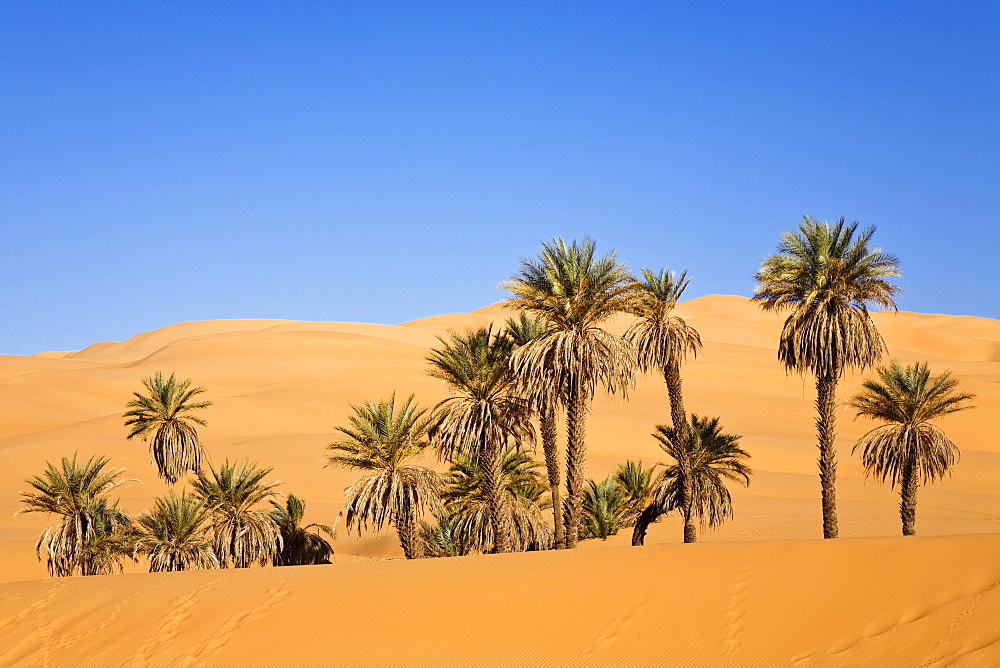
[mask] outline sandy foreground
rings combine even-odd
[[[744,665],[751,662],[916,665],[962,659],[986,666],[1000,659],[1000,490],[1000,320],[905,313],[875,315],[892,355],[904,362],[928,360],[934,372],[951,369],[980,407],[940,422],[964,453],[952,477],[920,491],[917,539],[899,538],[898,494],[866,478],[850,450],[856,437],[876,425],[839,413],[840,478],[838,485],[841,541],[822,541],[810,379],[785,375],[774,355],[782,318],[761,313],[743,297],[714,296],[687,301],[677,311],[703,334],[705,352],[685,368],[686,403],[692,412],[720,416],[726,429],[742,434],[755,474],[749,490],[734,490],[735,519],[694,546],[679,545],[680,525],[672,518],[651,527],[646,548],[631,549],[625,534],[571,551],[404,562],[393,534],[338,537],[333,566],[149,575],[134,565],[126,575],[49,581],[34,554],[34,541],[50,519],[40,515],[15,516],[24,479],[63,455],[105,454],[137,481],[120,488],[123,506],[138,512],[167,487],[157,480],[144,443],[126,441],[120,413],[142,378],[160,370],[208,387],[208,427],[200,431],[214,461],[250,457],[272,466],[282,489],[308,500],[307,521],[333,522],[353,473],[323,467],[324,446],[349,413],[349,403],[413,393],[427,407],[446,396],[442,385],[423,373],[425,352],[442,332],[506,318],[496,307],[396,325],[247,320],[184,323],[74,352],[0,357],[0,665],[403,663],[686,663]],[[642,378],[628,398],[599,398],[588,423],[588,475],[599,479],[626,458],[663,459],[649,433],[670,416],[661,379]],[[840,387],[841,400],[856,391],[862,378],[851,376]],[[609,326],[624,332],[625,320]]]

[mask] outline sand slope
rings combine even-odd
[[[681,665],[994,665],[1000,657],[1000,535],[859,539],[656,546],[414,561],[387,561],[326,566],[99,577],[0,585],[0,664],[107,665]],[[962,555],[961,568],[953,567],[956,553]]]
[[[647,551],[629,550],[626,535],[584,545],[575,554],[536,554],[406,563],[367,560],[402,556],[393,534],[337,537],[338,562],[335,567],[23,582],[0,589],[0,662],[65,663],[85,655],[97,662],[255,659],[254,642],[275,649],[281,638],[307,640],[324,656],[360,664],[370,655],[372,625],[412,626],[412,635],[383,633],[383,663],[411,655],[426,661],[574,660],[746,662],[766,655],[850,663],[913,645],[913,662],[987,647],[971,658],[999,661],[983,612],[994,614],[998,536],[1000,520],[1000,320],[905,313],[875,315],[893,355],[905,362],[929,360],[934,370],[952,369],[980,407],[940,422],[964,453],[952,477],[920,491],[917,528],[921,536],[966,535],[908,541],[879,537],[899,534],[898,495],[865,477],[849,448],[872,424],[839,412],[840,475],[838,489],[841,536],[874,537],[858,541],[810,542],[821,535],[811,379],[783,373],[774,353],[782,318],[764,314],[742,297],[715,296],[691,300],[677,309],[703,336],[705,352],[684,369],[686,404],[695,413],[721,416],[725,428],[741,434],[755,472],[750,489],[734,491],[735,518],[696,547],[674,546],[682,533],[676,518],[652,526]],[[14,517],[23,480],[64,455],[105,454],[139,481],[120,488],[124,506],[138,512],[167,487],[157,479],[144,444],[126,441],[120,412],[142,378],[162,370],[207,386],[209,426],[201,431],[214,462],[248,456],[274,467],[273,476],[308,502],[307,521],[333,522],[353,473],[323,467],[324,448],[355,402],[414,393],[425,407],[445,397],[445,389],[424,373],[426,351],[448,330],[502,321],[508,314],[495,306],[471,313],[436,316],[396,326],[251,320],[184,323],[78,351],[0,359],[0,583],[42,579],[46,572],[33,555],[34,540],[51,518],[35,515]],[[641,378],[628,399],[600,397],[588,422],[588,475],[599,479],[626,458],[663,459],[650,434],[655,424],[669,420],[666,393],[660,378]],[[481,653],[446,645],[454,623]],[[848,376],[838,392],[842,400],[858,389],[861,377]],[[499,647],[516,633],[518,640],[505,655]],[[625,319],[608,324],[617,333],[628,327]],[[455,606],[455,583],[467,591]],[[555,582],[564,589],[546,594],[545,584]],[[276,623],[273,640],[259,631]],[[814,621],[829,612],[838,623]],[[792,624],[807,629],[788,639]],[[351,614],[352,604],[374,614]],[[495,613],[475,612],[484,601]],[[795,542],[750,543],[763,538]],[[552,645],[549,630],[565,642]]]

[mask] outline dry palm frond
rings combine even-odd
[[[975,396],[969,393],[956,393],[957,382],[946,372],[932,379],[927,363],[919,363],[902,368],[897,360],[892,360],[889,366],[878,370],[879,380],[869,380],[864,383],[864,389],[848,402],[860,415],[888,423],[865,434],[853,449],[861,449],[861,459],[867,473],[895,488],[901,481],[908,466],[912,467],[922,481],[932,482],[944,476],[958,460],[960,454],[956,445],[935,425],[930,424],[931,420],[974,407],[969,401]]]
[[[270,516],[281,532],[283,548],[273,557],[273,565],[278,566],[329,564],[334,551],[328,541],[317,532],[321,530],[332,537],[333,529],[329,526],[315,523],[302,526],[305,513],[305,502],[294,495],[289,494],[284,505],[271,501],[273,508],[270,512]],[[314,532],[309,529],[319,530]]]
[[[191,482],[196,495],[211,511],[215,554],[223,567],[245,568],[254,563],[265,565],[271,562],[274,554],[282,549],[281,534],[268,513],[255,507],[276,495],[275,489],[281,482],[263,482],[272,469],[259,467],[257,463],[245,459],[234,466],[227,460],[218,470],[210,466],[211,476],[200,474]]]
[[[659,441],[661,448],[677,462],[688,461],[689,469],[676,464],[667,466],[654,501],[663,512],[689,509],[690,516],[699,520],[702,526],[716,527],[732,516],[731,495],[726,485],[727,481],[748,486],[752,471],[744,462],[750,455],[737,444],[741,436],[722,432],[718,418],[707,419],[692,415],[686,442],[687,453],[680,450],[682,441],[672,426],[658,425],[654,437]],[[685,477],[691,494],[691,499],[684,499]]]
[[[193,397],[207,390],[203,387],[190,387],[191,380],[177,381],[173,373],[167,380],[158,371],[154,376],[142,380],[148,394],[134,393],[134,398],[126,404],[127,411],[122,416],[128,418],[124,424],[130,428],[127,438],[141,437],[145,441],[149,441],[151,455],[160,475],[172,485],[189,471],[199,474],[203,457],[203,448],[194,425],[206,426],[206,422],[191,412],[211,406],[211,401],[191,401]]]
[[[44,548],[49,574],[56,576],[69,576],[80,570],[102,570],[104,566],[88,564],[84,561],[91,558],[104,563],[105,556],[99,556],[103,549],[108,555],[114,553],[110,539],[101,547],[93,542],[119,531],[128,521],[115,504],[107,504],[107,495],[116,488],[130,480],[120,478],[125,469],[107,468],[108,458],[95,456],[82,463],[78,462],[75,453],[72,459],[62,457],[59,468],[48,461],[45,473],[25,480],[35,491],[21,493],[23,507],[17,514],[40,512],[50,513],[60,516],[42,534],[35,548],[40,559]]]
[[[150,572],[197,570],[219,568],[220,564],[214,550],[214,544],[210,529],[212,520],[211,513],[201,500],[183,493],[178,497],[171,491],[165,496],[155,497],[153,509],[140,514],[136,521],[139,533],[135,543],[135,553],[146,555],[150,564]]]

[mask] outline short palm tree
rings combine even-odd
[[[167,495],[155,497],[153,508],[142,513],[137,517],[138,533],[134,548],[136,553],[148,557],[150,572],[197,570],[220,568],[220,561],[216,555],[211,531],[212,519],[211,511],[200,499],[182,492],[179,497],[171,490]]]
[[[895,309],[894,297],[901,290],[886,279],[899,275],[898,260],[893,256],[870,246],[874,226],[857,233],[857,224],[818,222],[806,216],[798,229],[781,235],[776,253],[764,259],[755,276],[758,286],[753,299],[766,311],[789,311],[780,336],[778,356],[787,371],[810,372],[816,377],[818,417],[817,421],[824,538],[837,538],[835,422],[836,387],[845,369],[863,370],[876,364],[885,351],[885,344],[868,312],[868,305]]]
[[[686,270],[678,275],[663,268],[658,274],[646,269],[642,269],[643,279],[635,282],[635,294],[630,311],[638,318],[625,335],[636,346],[639,368],[646,372],[656,371],[662,374],[668,391],[671,413],[672,425],[686,425],[688,421],[684,403],[680,367],[689,354],[696,357],[702,346],[699,333],[682,319],[672,314],[689,282]],[[633,533],[633,545],[641,545],[646,528],[639,525]],[[682,439],[686,437],[686,430],[682,429],[678,432]],[[686,453],[686,448],[680,448],[680,454]],[[686,466],[687,462],[680,462],[679,466]]]
[[[195,425],[205,426],[206,422],[192,412],[211,406],[211,401],[191,401],[195,396],[206,391],[204,387],[190,387],[191,380],[177,381],[173,373],[165,380],[161,372],[156,372],[153,377],[144,379],[146,394],[135,392],[134,398],[126,404],[127,411],[123,415],[126,420],[125,425],[130,428],[127,438],[141,437],[143,441],[149,441],[151,455],[161,477],[171,484],[175,483],[188,472],[199,473],[204,453]]]
[[[605,541],[609,536],[617,534],[619,530],[627,526],[632,512],[628,491],[620,484],[614,475],[610,475],[599,483],[589,479],[583,493],[583,511],[580,532],[581,538],[600,538]]]
[[[510,517],[510,551],[520,551],[546,549],[551,546],[553,533],[544,518],[548,487],[538,470],[542,466],[515,442],[508,442],[501,454],[501,484],[505,498],[504,505]],[[442,497],[451,516],[455,536],[466,551],[487,552],[495,551],[496,541],[491,514],[491,505],[484,482],[486,474],[477,458],[456,453],[453,464],[445,478],[446,486]]]
[[[472,550],[461,540],[458,532],[456,515],[446,507],[442,506],[433,510],[434,523],[421,521],[420,537],[424,556],[429,557],[442,557],[461,556],[467,554]]]
[[[545,460],[553,516],[554,536],[554,545],[558,548],[564,544],[564,528],[561,516],[562,511],[561,504],[562,465],[557,442],[558,437],[556,389],[553,378],[547,382],[543,379],[537,378],[522,389],[524,393],[531,396],[539,419],[539,433],[541,438]],[[509,318],[506,323],[506,333],[518,348],[545,335],[550,329],[546,322],[521,311],[517,318]]]
[[[861,459],[867,473],[884,482],[888,480],[893,488],[899,486],[901,497],[900,510],[903,535],[915,535],[917,493],[919,486],[943,477],[958,460],[960,454],[957,446],[931,421],[972,407],[973,394],[955,392],[958,383],[947,371],[932,379],[927,363],[919,363],[903,368],[895,359],[888,366],[877,370],[879,380],[867,380],[862,391],[851,399],[850,405],[858,410],[857,414],[887,423],[870,431],[859,439],[853,450],[861,449]]]
[[[258,508],[259,504],[275,496],[274,488],[282,483],[263,481],[272,469],[246,459],[232,465],[228,460],[218,469],[210,465],[210,475],[200,473],[191,483],[197,498],[210,510],[211,516],[214,552],[222,568],[246,568],[253,564],[268,565],[282,548],[281,534],[276,524],[267,512]]]
[[[628,502],[628,513],[625,526],[634,526],[641,512],[653,502],[656,492],[659,487],[659,477],[656,473],[657,464],[646,468],[641,460],[627,460],[619,465],[612,475],[618,485],[626,491]]]
[[[133,551],[135,536],[134,526],[131,517],[125,512],[118,508],[117,501],[109,503],[107,499],[101,498],[88,507],[88,514],[90,518],[90,530],[80,553],[79,566],[81,575],[101,575],[123,573],[122,563],[126,558],[134,560]]]
[[[378,532],[388,523],[394,524],[406,559],[421,557],[418,522],[422,514],[437,504],[442,486],[439,474],[431,468],[414,464],[412,460],[422,454],[429,444],[427,434],[430,424],[426,409],[421,409],[415,402],[412,394],[397,411],[394,395],[387,400],[351,406],[355,414],[349,418],[350,426],[335,427],[342,437],[329,445],[328,464],[360,470],[363,475],[345,491],[345,507],[341,512],[349,531],[372,528]]]
[[[303,526],[306,502],[289,493],[283,506],[271,500],[272,509],[269,515],[281,531],[283,549],[274,555],[273,566],[328,564],[333,553],[332,545],[318,533],[322,531],[332,536],[334,530],[329,526],[316,523]]]
[[[575,548],[578,539],[585,475],[586,448],[585,425],[589,403],[599,387],[611,393],[625,393],[634,381],[636,359],[634,347],[626,340],[601,328],[603,322],[628,310],[633,291],[628,270],[613,251],[602,257],[596,257],[594,241],[585,237],[582,243],[567,243],[558,238],[543,244],[538,259],[522,259],[520,270],[502,285],[514,295],[504,304],[543,319],[550,325],[549,331],[513,352],[511,364],[521,384],[541,390],[550,387],[551,399],[563,402],[567,411],[566,497],[562,505],[566,548]]]
[[[40,512],[53,514],[58,517],[41,535],[36,545],[36,551],[40,559],[44,548],[49,575],[64,577],[79,574],[88,575],[116,570],[107,560],[120,552],[115,550],[112,534],[120,533],[128,522],[126,516],[117,509],[117,502],[109,503],[108,496],[113,490],[129,481],[121,477],[125,469],[107,467],[108,458],[95,456],[79,463],[75,453],[72,459],[63,457],[58,467],[49,462],[44,473],[25,480],[34,491],[20,493],[23,507],[17,514]]]
[[[741,436],[722,432],[718,418],[702,418],[692,414],[686,439],[681,439],[673,426],[658,425],[654,434],[662,449],[675,460],[675,464],[666,467],[654,503],[663,512],[679,511],[684,521],[683,534],[685,543],[697,542],[696,518],[703,528],[719,526],[732,515],[731,495],[726,485],[727,480],[748,486],[752,470],[743,462],[750,457],[738,444]],[[680,461],[688,461],[688,467],[681,467]]]
[[[461,334],[452,332],[445,338],[440,338],[441,347],[431,350],[428,357],[430,375],[443,381],[454,395],[436,404],[430,435],[433,444],[443,458],[451,458],[458,454],[477,459],[482,468],[484,488],[497,552],[507,552],[512,549],[510,509],[506,508],[502,468],[502,449],[509,440],[528,441],[533,439],[532,405],[518,393],[509,366],[513,343],[507,336],[495,334],[490,326]]]

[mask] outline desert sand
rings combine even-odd
[[[992,428],[1000,415],[1000,321],[962,316],[883,312],[875,317],[893,356],[904,362],[927,360],[935,373],[950,368],[979,407],[939,423],[964,452],[951,477],[919,491],[917,538],[899,538],[898,494],[865,476],[850,446],[873,425],[844,408],[838,415],[840,541],[822,541],[811,379],[784,373],[775,357],[781,317],[762,313],[743,297],[711,296],[684,302],[676,311],[703,335],[704,353],[684,368],[686,403],[691,412],[721,417],[725,429],[741,434],[755,474],[748,490],[734,489],[735,517],[718,531],[703,532],[697,545],[682,545],[680,523],[671,517],[651,527],[645,548],[630,548],[625,532],[604,542],[586,541],[575,551],[404,561],[393,533],[337,536],[335,565],[165,574],[145,574],[140,563],[123,575],[51,580],[34,555],[34,540],[51,519],[37,514],[15,517],[24,480],[61,456],[104,454],[136,480],[119,489],[124,506],[137,512],[163,491],[143,443],[126,441],[120,412],[143,378],[161,370],[207,387],[209,425],[200,432],[215,462],[249,456],[275,468],[271,475],[308,502],[307,521],[333,522],[353,473],[323,466],[324,448],[355,402],[413,393],[427,407],[446,396],[441,383],[423,374],[425,352],[443,332],[505,319],[501,308],[439,316],[397,325],[241,320],[184,323],[72,352],[0,357],[0,665],[220,664],[585,663],[605,664],[946,664],[962,660],[978,665],[1000,664],[1000,436]],[[588,477],[601,478],[626,458],[663,459],[650,432],[670,416],[661,379],[643,377],[627,398],[598,398],[588,422]],[[862,378],[848,375],[837,394],[842,401],[859,388]],[[625,331],[627,320],[610,323],[612,331]]]

